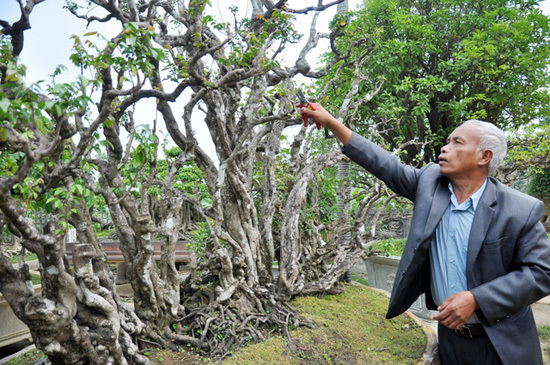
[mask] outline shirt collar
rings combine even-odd
[[[471,205],[474,211],[476,210],[480,200],[487,185],[487,179],[486,179],[481,187],[473,194],[470,197],[465,203],[469,201],[471,202]],[[459,206],[458,205],[454,191],[451,182],[449,182],[448,187],[451,193],[451,201],[455,206]]]

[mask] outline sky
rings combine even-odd
[[[40,80],[49,80],[50,76],[58,65],[63,64],[69,68],[69,72],[62,76],[56,77],[55,82],[71,82],[79,72],[70,62],[69,58],[74,42],[71,38],[72,34],[82,35],[87,32],[98,31],[108,37],[116,35],[119,29],[115,26],[111,27],[101,24],[93,24],[87,29],[85,21],[76,18],[63,8],[64,0],[48,0],[36,5],[30,17],[31,29],[25,32],[25,45],[20,56],[22,63],[27,66],[27,82],[31,83]],[[211,11],[225,20],[231,15],[226,11],[228,4],[236,4],[241,12],[250,13],[249,0],[214,0]],[[7,21],[11,24],[20,18],[20,12],[17,0],[0,0],[0,19]],[[215,159],[215,150],[204,124],[201,120],[196,120],[194,124],[196,135],[209,155]],[[299,8],[316,5],[319,0],[289,0],[288,6],[292,8]],[[328,22],[337,9],[330,10],[318,22],[318,31],[328,31]],[[309,22],[305,20],[299,20],[297,24],[303,34],[307,34],[309,30]],[[550,0],[544,0],[539,4],[542,10],[546,15],[550,15]],[[351,10],[362,0],[349,0]],[[155,111],[154,104],[148,106],[144,103],[145,107]],[[288,58],[294,61],[296,56],[290,53]],[[310,63],[314,63],[315,59],[308,58]],[[315,54],[310,57],[315,58]]]

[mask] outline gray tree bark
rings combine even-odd
[[[362,201],[358,217],[349,225],[349,188],[344,189],[340,209],[347,214],[329,226],[305,219],[301,209],[319,201],[318,175],[326,168],[345,160],[336,144],[333,151],[316,158],[311,157],[312,132],[302,127],[290,144],[288,168],[281,172],[281,143],[286,127],[302,124],[295,111],[294,76],[320,77],[329,69],[312,71],[305,57],[322,35],[315,31],[317,16],[312,17],[309,39],[292,66],[284,67],[274,60],[280,59],[290,27],[288,14],[303,15],[328,9],[342,1],[289,10],[283,2],[253,1],[250,28],[232,23],[212,25],[203,1],[142,3],[93,0],[89,3],[108,16],[100,18],[77,7],[70,9],[77,16],[91,22],[115,20],[125,28],[97,52],[78,43],[76,58],[83,70],[96,73],[92,84],[84,85],[82,79],[68,90],[60,112],[44,107],[59,102],[19,85],[13,88],[6,78],[14,59],[1,59],[2,86],[10,102],[26,102],[24,110],[39,110],[47,129],[37,124],[31,114],[20,113],[2,127],[0,147],[23,156],[11,174],[0,177],[0,223],[20,239],[23,248],[38,255],[43,290],[39,296],[31,291],[29,267],[14,268],[3,256],[0,260],[0,289],[19,318],[28,325],[38,347],[55,363],[148,363],[141,352],[148,344],[171,348],[188,345],[219,359],[229,355],[233,347],[264,339],[264,328],[275,325],[287,331],[290,324],[308,325],[286,302],[291,296],[331,291],[363,252],[370,233],[361,231],[374,200]],[[117,294],[114,279],[94,229],[94,207],[86,200],[89,194],[105,202],[129,272],[129,278],[134,294],[134,308],[125,305]],[[174,243],[188,234],[182,207],[185,203],[210,229],[203,258],[185,281],[180,280],[174,261]],[[191,161],[200,169],[208,200],[178,188],[180,167]],[[171,141],[182,151],[176,159],[162,162],[158,156],[157,119],[163,122]],[[43,232],[25,213],[31,213],[21,201],[31,198],[49,205],[51,219]],[[158,117],[148,120],[150,135],[141,134],[133,110],[139,102],[154,98]],[[216,161],[204,151],[195,134],[193,119],[202,114],[216,150]],[[75,246],[74,263],[67,262],[62,238],[69,224],[75,227],[80,245]],[[353,116],[354,107],[367,99],[357,97],[358,87],[352,88],[338,116],[345,121]],[[161,261],[154,261],[152,241],[162,240]],[[98,93],[96,103],[83,103],[93,90]],[[28,193],[18,187],[40,180]],[[280,266],[278,279],[272,268],[276,262]],[[26,93],[33,97],[21,101],[20,95]]]

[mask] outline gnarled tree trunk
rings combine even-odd
[[[361,203],[358,218],[348,225],[348,214],[327,225],[307,218],[305,210],[318,211],[319,192],[324,187],[317,181],[323,170],[345,160],[336,143],[331,151],[314,158],[313,133],[302,127],[287,147],[285,128],[302,124],[295,111],[294,76],[321,77],[327,70],[311,71],[305,57],[322,36],[315,31],[317,16],[313,16],[310,37],[294,64],[286,68],[278,63],[282,49],[295,40],[292,17],[328,9],[337,2],[290,10],[283,2],[252,1],[252,12],[246,21],[233,24],[216,21],[207,14],[207,1],[142,3],[93,0],[89,4],[107,13],[103,19],[74,4],[68,7],[77,16],[91,22],[112,20],[122,25],[122,31],[102,46],[93,46],[93,33],[75,39],[74,61],[83,71],[95,73],[90,81],[81,76],[74,84],[59,86],[51,97],[37,94],[22,85],[9,82],[16,59],[8,57],[1,61],[2,86],[13,108],[22,105],[16,114],[4,111],[0,147],[19,158],[0,180],[1,225],[20,238],[24,249],[37,253],[41,268],[43,292],[37,296],[28,288],[29,268],[14,269],[5,258],[0,259],[0,289],[20,319],[29,325],[37,346],[56,363],[148,363],[140,351],[150,342],[164,347],[191,346],[219,359],[231,353],[232,347],[263,339],[273,325],[287,331],[289,324],[308,324],[286,303],[291,296],[329,291],[364,251],[366,211],[380,195]],[[98,205],[108,211],[127,266],[134,295],[133,309],[120,300],[94,225]],[[180,278],[174,263],[174,244],[182,238],[191,239],[181,208],[184,203],[192,208],[209,232],[197,264],[185,281]],[[216,157],[209,156],[196,138],[194,120],[202,115],[215,148]],[[62,237],[70,225],[76,228],[80,245],[75,245],[74,266],[66,260]],[[176,158],[166,152],[160,157],[160,142],[156,134],[162,121],[171,143],[179,148]],[[48,229],[41,232],[28,216],[34,209],[47,209],[52,218]],[[187,188],[186,163],[198,169],[203,190]],[[155,99],[156,116],[138,116],[133,109],[147,99]],[[152,241],[162,241],[161,261],[155,262]],[[349,193],[344,190],[342,211],[349,211]],[[353,109],[349,102],[358,91],[355,87],[341,110]],[[40,123],[35,123],[33,113],[40,114]],[[36,201],[35,207],[22,202]],[[272,267],[278,264],[278,277]]]

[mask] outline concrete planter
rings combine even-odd
[[[23,322],[18,319],[2,295],[0,293],[0,316],[2,323],[0,326],[0,347],[6,346],[26,339],[32,341],[32,337],[28,328]],[[35,293],[41,293],[41,285],[35,285],[34,287]]]
[[[382,289],[391,293],[398,266],[399,265],[400,257],[396,256],[382,256],[374,255],[368,257],[365,261],[368,282],[371,287]],[[425,319],[430,319],[437,314],[437,311],[428,310],[426,306],[425,297],[423,294],[412,305],[409,310],[418,317]]]

